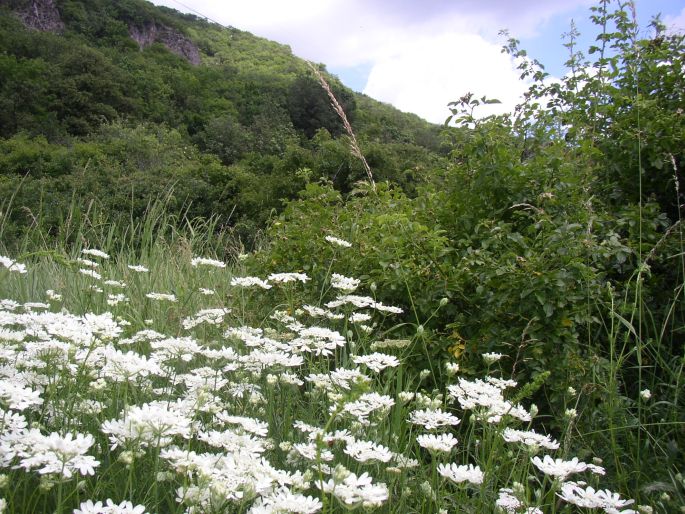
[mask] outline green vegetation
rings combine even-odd
[[[468,93],[451,105],[453,121],[440,129],[349,91],[329,76],[332,89],[347,112],[377,185],[368,184],[363,164],[351,154],[345,131],[308,68],[283,46],[130,0],[119,2],[57,2],[65,27],[63,35],[27,31],[11,16],[0,17],[0,95],[3,137],[0,141],[0,256],[0,322],[0,403],[5,441],[0,493],[11,511],[70,511],[88,501],[129,500],[152,512],[272,512],[343,512],[347,508],[378,508],[379,512],[578,512],[679,512],[685,504],[685,424],[683,328],[685,324],[685,242],[681,224],[685,154],[685,35],[666,33],[657,18],[646,37],[632,19],[630,3],[601,1],[590,13],[598,31],[596,45],[581,53],[574,30],[566,35],[569,74],[556,82],[510,38],[504,49],[517,58],[532,87],[512,116],[477,117],[479,106],[491,101]],[[70,477],[37,458],[22,440],[40,447],[50,435],[83,434],[85,453],[99,461],[90,477],[87,456]],[[195,67],[157,43],[141,51],[128,35],[131,24],[165,26],[198,45],[203,63]],[[513,429],[550,435],[529,446],[516,444]],[[95,248],[107,252],[107,259],[81,251]],[[125,436],[125,416],[138,428]],[[582,473],[562,477],[561,466]],[[546,454],[567,464],[541,461]],[[250,480],[235,482],[234,470]],[[465,388],[480,398],[468,402]]]
[[[0,192],[5,199],[19,188],[18,205],[27,209],[13,211],[12,228],[5,231],[6,244],[12,244],[33,221],[27,212],[39,213],[45,200],[53,207],[42,213],[46,226],[55,226],[74,195],[81,206],[95,202],[111,216],[117,216],[124,204],[136,219],[151,196],[162,195],[173,184],[175,201],[167,204],[173,213],[185,204],[193,215],[217,215],[240,227],[246,242],[305,185],[299,176],[326,177],[345,190],[363,176],[348,152],[340,121],[303,60],[293,57],[289,48],[232,28],[225,28],[136,0],[118,2],[63,0],[55,3],[65,27],[62,34],[27,30],[9,8],[21,9],[22,1],[0,5],[0,156]],[[438,158],[433,151],[439,147],[439,128],[345,89],[335,78],[329,77],[334,91],[346,109],[365,151],[369,151],[380,178],[408,184],[408,174],[427,175]],[[197,48],[203,63],[195,66],[157,41],[141,50],[130,34],[136,34],[143,43],[163,31],[172,32],[171,49],[182,40]]]

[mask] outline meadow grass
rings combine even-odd
[[[428,345],[420,321],[405,339],[389,338],[401,308],[380,303],[356,279],[335,274],[335,256],[322,283],[315,284],[300,270],[278,270],[266,277],[246,277],[239,257],[225,264],[227,244],[237,251],[240,245],[217,236],[213,222],[178,222],[153,205],[144,221],[130,226],[93,222],[92,216],[79,216],[79,225],[58,227],[63,239],[51,245],[35,231],[23,248],[3,258],[0,268],[0,495],[4,512],[322,512],[331,513],[357,509],[384,512],[575,512],[586,508],[607,512],[635,512],[631,498],[605,489],[613,480],[598,459],[579,460],[572,454],[577,412],[570,407],[561,432],[545,434],[546,414],[526,402],[549,375],[542,372],[534,384],[517,384],[501,373],[499,354],[484,354],[489,374],[480,378],[463,376],[456,361],[415,374],[407,364]],[[328,237],[334,253],[355,251],[342,239]],[[610,414],[609,439],[615,445],[618,413]],[[639,400],[648,408],[650,399],[645,392]],[[619,349],[612,358],[622,359],[627,350]]]

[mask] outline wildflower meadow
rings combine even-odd
[[[305,272],[281,269],[262,277],[245,275],[240,258],[231,264],[192,253],[193,244],[156,249],[143,259],[90,247],[68,254],[51,251],[19,260],[4,255],[0,272],[0,491],[2,512],[138,513],[148,512],[201,513],[302,513],[359,511],[443,513],[450,512],[561,513],[582,510],[611,513],[652,512],[608,488],[605,469],[599,458],[580,459],[572,453],[575,411],[569,408],[563,430],[545,433],[544,413],[528,400],[545,379],[519,384],[500,370],[501,353],[482,354],[489,373],[479,377],[464,376],[456,359],[443,363],[444,387],[430,387],[435,369],[412,373],[406,365],[422,350],[421,325],[416,326],[413,337],[393,338],[393,327],[404,308],[379,302],[360,279],[335,273],[335,256],[355,251],[354,244],[332,234],[324,238],[333,255],[326,279],[315,285]],[[653,402],[646,390],[639,401]],[[437,312],[448,303],[442,300],[433,307]],[[318,294],[305,296],[305,285]]]

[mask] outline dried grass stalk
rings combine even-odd
[[[332,106],[341,120],[349,138],[349,144],[352,155],[359,159],[362,163],[374,192],[376,191],[376,187],[370,167],[367,162],[360,149],[355,135],[343,109],[334,94],[330,86],[316,66],[310,62],[306,62],[315,75],[321,86],[326,92],[330,100]]]

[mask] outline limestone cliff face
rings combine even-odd
[[[201,61],[199,50],[189,39],[179,32],[166,26],[153,23],[148,23],[141,27],[135,26],[129,26],[129,33],[131,38],[135,40],[141,49],[145,48],[156,42],[163,44],[168,49],[172,52],[184,58],[194,65],[199,65]]]
[[[146,23],[142,26],[129,26],[130,37],[135,40],[141,49],[145,48],[156,42],[163,44],[167,49],[195,65],[199,65],[201,61],[199,49],[188,38],[178,31],[167,26],[153,21]],[[23,23],[29,28],[45,32],[61,32],[64,28],[64,24],[60,16],[56,0],[29,0],[22,2],[18,2],[10,0],[0,0],[0,5],[8,6]]]
[[[30,0],[25,7],[17,8],[15,11],[16,15],[21,19],[25,26],[32,29],[47,32],[60,32],[64,29],[64,25],[62,21],[54,0]],[[10,2],[6,0],[0,0],[0,5],[4,4],[9,6]]]

